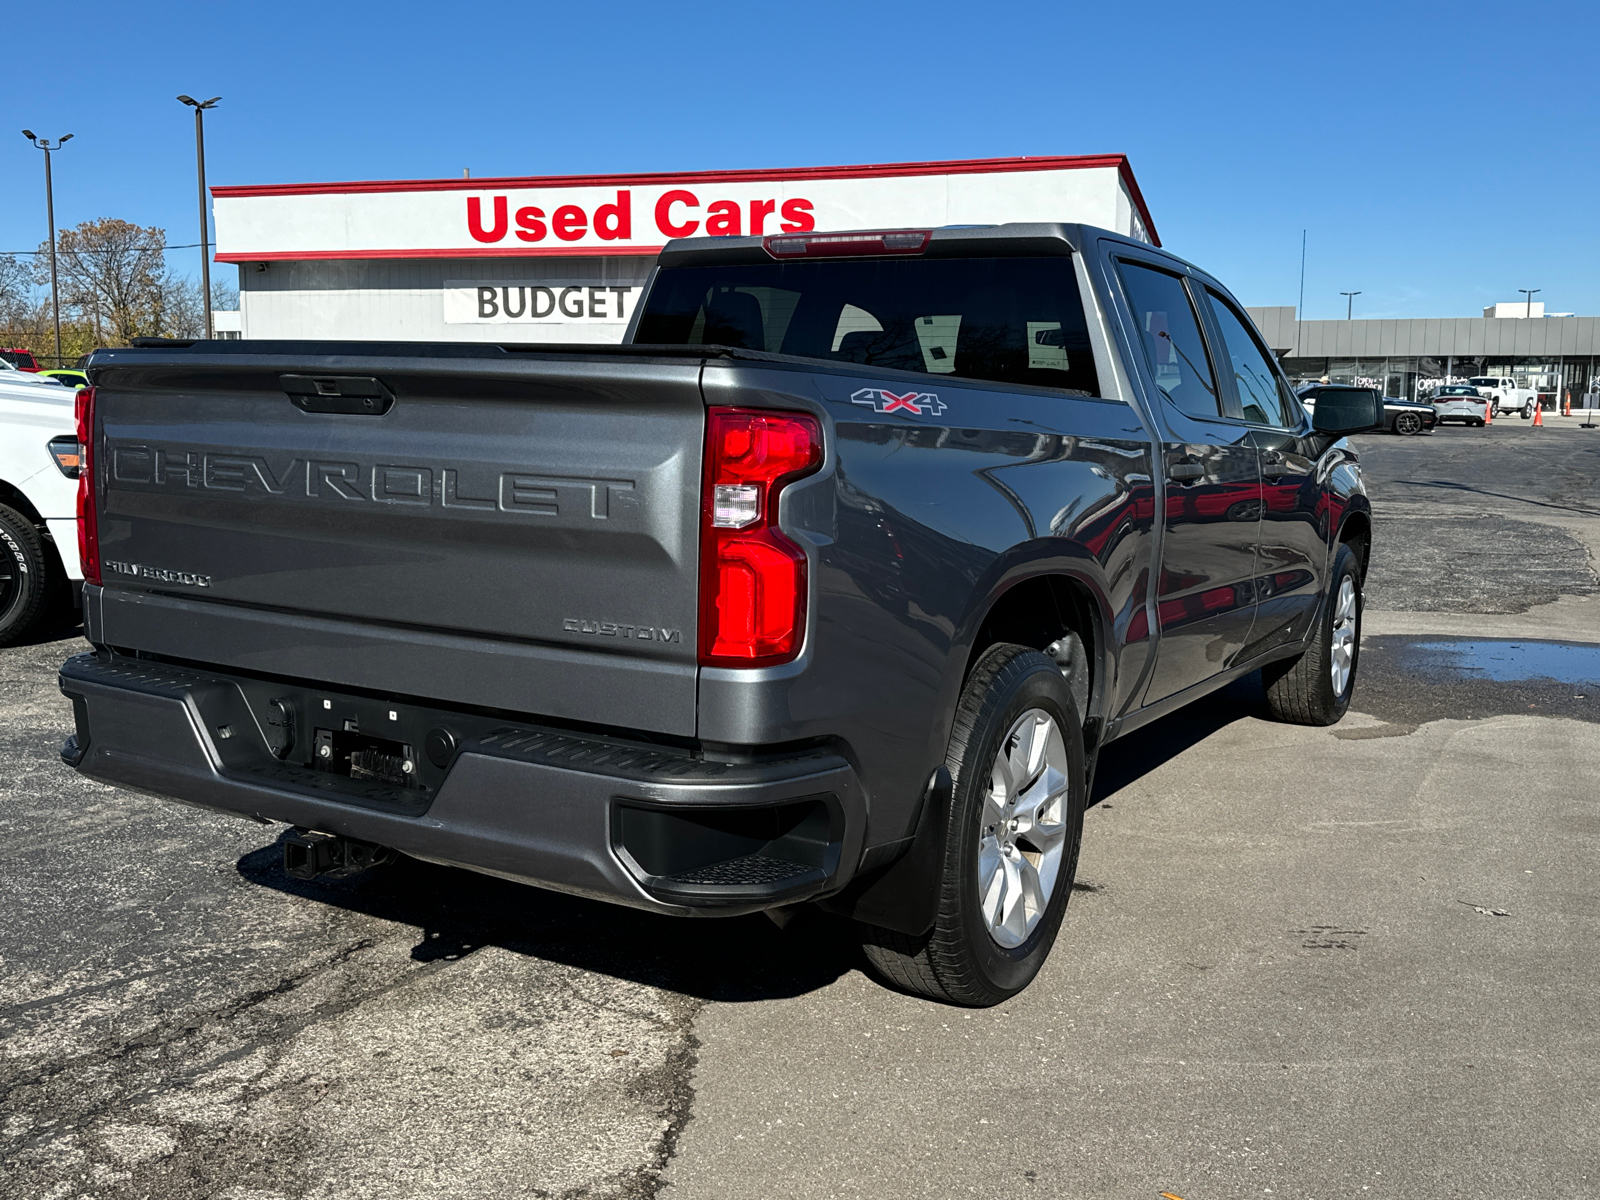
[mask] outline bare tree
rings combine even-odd
[[[228,311],[237,311],[240,306],[239,290],[236,285],[224,279],[213,278],[212,283],[212,309],[219,312]]]
[[[114,218],[101,218],[60,232],[57,249],[59,284],[64,306],[73,308],[95,325],[98,338],[123,345],[135,337],[160,334],[165,303],[164,293],[169,286],[164,260],[165,236],[161,228],[139,226]],[[46,253],[36,257],[36,263],[47,260],[48,245],[41,247]]]
[[[8,329],[20,325],[24,322],[34,306],[32,295],[33,271],[31,267],[19,261],[15,255],[0,256],[0,325]]]

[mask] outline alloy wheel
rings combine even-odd
[[[1002,947],[1015,948],[1028,940],[1044,914],[1059,880],[1066,840],[1069,779],[1065,742],[1055,719],[1036,707],[1021,714],[1002,741],[992,767],[988,789],[981,808],[977,882],[980,911],[989,936]]]
[[[1350,680],[1353,668],[1357,627],[1357,605],[1355,581],[1347,574],[1340,582],[1334,612],[1330,659],[1331,682],[1335,698],[1343,697]]]

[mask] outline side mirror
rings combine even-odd
[[[1323,391],[1317,399],[1313,413],[1313,427],[1316,432],[1339,435],[1361,432],[1384,424],[1384,412],[1381,401],[1376,392],[1364,390]]]

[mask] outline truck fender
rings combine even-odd
[[[937,765],[931,773],[910,824],[911,836],[871,848],[864,857],[855,880],[836,896],[821,903],[830,911],[911,936],[927,933],[935,920],[948,831],[946,827],[953,783],[943,759],[953,716],[976,640],[990,614],[1011,590],[1032,580],[1062,577],[1082,586],[1089,594],[1095,645],[1092,688],[1084,711],[1086,786],[1090,783],[1115,660],[1111,631],[1113,626],[1103,584],[1092,556],[1063,555],[1060,543],[1017,548],[1018,554],[998,561],[974,590],[975,601],[953,640],[944,690],[949,701],[940,707],[946,718],[938,725]],[[1081,647],[1055,648],[1057,660],[1083,654]]]

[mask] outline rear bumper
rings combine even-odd
[[[825,750],[739,761],[713,761],[687,751],[582,735],[487,717],[157,663],[102,655],[82,655],[62,665],[61,689],[73,702],[78,732],[62,751],[65,761],[97,780],[248,818],[277,821],[392,847],[409,855],[574,894],[677,915],[734,915],[820,897],[844,887],[860,858],[867,813],[863,792],[848,761]],[[418,769],[411,787],[312,770],[311,727],[343,712],[364,729],[388,719],[387,734],[423,745],[422,728],[455,730],[455,745],[436,767],[416,754]],[[281,702],[300,715],[300,748],[274,754],[268,705]]]

